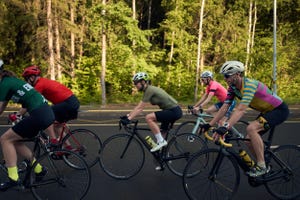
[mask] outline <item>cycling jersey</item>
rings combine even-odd
[[[216,81],[211,80],[209,83],[209,84],[206,88],[206,94],[208,95],[210,94],[216,96],[217,98],[220,102],[224,102],[226,98],[227,91],[221,84]]]
[[[59,82],[44,78],[40,77],[37,81],[34,87],[38,91],[48,100],[54,104],[56,104],[60,103],[64,101],[73,95],[73,92],[65,86]]]
[[[270,111],[282,104],[283,101],[277,96],[274,94],[272,92],[268,87],[259,81],[252,79],[244,77],[242,83],[242,87],[239,91],[235,86],[230,86],[228,90],[227,97],[225,101],[225,103],[231,103],[235,97],[240,100],[240,103],[248,106],[262,113],[265,113]]]
[[[0,82],[0,101],[7,101],[11,100],[16,103],[18,103],[22,105],[22,107],[27,108],[27,111],[30,112],[35,109],[39,107],[47,102],[43,96],[39,93],[29,84],[17,78],[13,77],[3,77]]]
[[[148,85],[145,90],[144,93],[144,95],[142,101],[145,102],[149,102],[153,105],[158,105],[160,109],[169,109],[173,108],[177,106],[177,101],[166,92],[162,89],[151,85]]]

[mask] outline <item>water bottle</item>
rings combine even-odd
[[[255,163],[246,152],[246,151],[241,149],[240,151],[239,149],[239,154],[242,159],[246,164],[248,166],[251,168],[252,167],[254,167]]]
[[[145,139],[149,146],[152,148],[155,146],[156,146],[156,144],[152,139],[150,136],[146,136]]]

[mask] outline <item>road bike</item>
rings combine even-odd
[[[268,192],[275,197],[279,199],[296,199],[300,197],[300,148],[296,145],[281,145],[275,148],[271,147],[275,127],[270,129],[267,139],[264,139],[264,152],[266,165],[270,167],[270,171],[264,175],[256,177],[250,177],[247,172],[252,168],[243,160],[239,154],[238,149],[245,149],[243,146],[246,140],[249,142],[249,139],[241,138],[237,135],[230,133],[224,140],[222,139],[218,140],[219,148],[213,148],[205,149],[192,157],[185,167],[182,179],[185,192],[189,198],[193,200],[202,199],[214,200],[221,199],[232,199],[237,191],[240,183],[240,173],[239,166],[248,178],[248,183],[254,187],[264,185]],[[190,171],[195,171],[196,169],[200,172],[190,177]],[[212,139],[206,131],[205,137]]]
[[[165,138],[168,142],[168,145],[159,151],[153,152],[150,151],[152,147],[147,142],[144,138],[146,136],[141,132],[151,133],[149,128],[138,127],[138,120],[133,120],[129,125],[125,125],[120,122],[120,129],[123,127],[127,132],[114,135],[108,138],[103,142],[103,146],[100,155],[100,163],[101,167],[107,175],[116,179],[128,179],[139,173],[143,166],[145,161],[145,149],[150,152],[156,162],[157,162],[163,171],[166,165],[171,172],[179,176],[181,176],[186,163],[192,155],[203,148],[207,148],[206,144],[203,139],[196,135],[189,133],[184,133],[177,135],[172,135],[169,141],[168,136],[173,124],[170,126]]]
[[[202,109],[200,109],[198,113],[194,112],[193,110],[193,106],[189,105],[188,106],[187,111],[197,118],[195,119],[197,120],[188,120],[184,122],[183,122],[177,127],[175,131],[175,135],[177,134],[184,133],[191,133],[199,135],[202,135],[201,129],[201,125],[208,123],[205,119],[208,118],[213,118],[213,116],[208,114],[204,113]],[[231,131],[238,135],[240,136],[238,137],[243,137],[243,135],[238,129],[234,127],[230,128],[232,129]],[[239,120],[239,123],[246,124],[247,126],[248,122],[241,120]]]
[[[100,138],[95,133],[90,130],[81,128],[79,129],[75,129],[71,130],[67,123],[62,123],[54,122],[57,124],[61,126],[62,128],[58,136],[58,145],[63,149],[71,150],[72,151],[77,153],[83,157],[86,161],[89,167],[93,166],[97,163],[99,159],[99,155],[102,147],[102,143]]]
[[[98,162],[99,158],[99,154],[101,150],[102,147],[102,143],[100,138],[95,133],[90,130],[81,128],[79,129],[74,129],[72,130],[66,122],[61,123],[57,122],[55,122],[53,127],[58,127],[56,126],[62,127],[57,137],[57,148],[59,148],[69,150],[79,154],[80,155],[85,159],[89,167],[93,166]],[[12,120],[9,116],[8,121],[8,123],[13,125],[17,123],[27,116],[18,116],[16,120]]]
[[[24,160],[18,164],[18,171],[21,184],[14,188],[18,190],[23,190],[30,189],[34,197],[39,200],[51,199],[55,200],[64,197],[71,199],[83,199],[89,190],[91,182],[91,176],[89,168],[85,160],[81,156],[74,152],[62,149],[53,149],[50,144],[47,136],[41,131],[36,137],[28,139],[22,139],[17,142],[29,142],[33,143],[33,152],[36,158],[36,162],[32,165],[29,160]],[[0,163],[0,181],[8,181],[7,169],[5,166],[5,162],[3,159]],[[38,175],[33,171],[38,163],[42,165],[46,169],[47,173],[43,174],[43,176]]]

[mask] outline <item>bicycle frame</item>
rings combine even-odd
[[[248,177],[250,178],[250,182],[249,183],[253,186],[255,186],[260,185],[273,180],[280,178],[285,175],[283,169],[289,174],[292,174],[292,169],[289,168],[287,164],[282,161],[271,149],[271,145],[275,128],[273,127],[270,131],[267,140],[263,141],[265,145],[265,149],[264,152],[266,159],[266,163],[268,164],[269,163],[271,158],[273,158],[277,164],[281,167],[281,170],[277,171],[272,174],[264,176],[258,177]],[[221,145],[220,147],[218,156],[216,160],[210,173],[210,177],[215,177],[215,176],[218,172],[219,167],[222,162],[222,160],[225,156],[229,156],[234,157],[240,167],[244,172],[249,172],[250,168],[242,159],[239,155],[238,151],[237,153],[233,148],[227,148]],[[249,139],[239,138],[229,138],[225,140],[226,143],[232,141],[250,141]]]
[[[171,158],[166,157],[165,154],[165,147],[163,147],[161,153],[159,152],[161,151],[152,152],[150,151],[152,147],[148,144],[144,138],[140,135],[138,131],[140,130],[145,131],[152,131],[148,128],[144,128],[138,127],[137,128],[138,120],[132,121],[133,125],[134,123],[133,127],[125,126],[124,127],[127,132],[131,134],[131,136],[126,145],[123,152],[122,153],[121,158],[123,157],[126,152],[127,149],[130,144],[133,137],[136,136],[138,139],[147,149],[159,163],[162,167],[163,165],[163,163],[168,161],[173,160],[185,158],[189,155],[189,153],[185,153],[182,155],[174,156]],[[169,130],[168,130],[166,135],[166,139],[167,139],[169,134]],[[169,126],[172,127],[172,125]]]

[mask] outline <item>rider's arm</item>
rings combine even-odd
[[[0,116],[2,114],[6,107],[8,103],[8,101],[1,101],[0,104]]]
[[[147,103],[146,103],[142,101],[140,101],[140,102],[127,116],[129,120],[131,120],[136,116],[142,112]]]
[[[27,109],[26,108],[22,108],[18,111],[17,115],[19,115],[23,116],[27,111]]]
[[[205,93],[201,98],[194,106],[194,108],[199,107],[201,104],[202,103],[207,99],[208,95]]]
[[[198,105],[201,107],[205,106],[208,102],[209,103],[214,95],[211,93],[207,94],[209,95],[205,95],[208,97],[204,100],[206,101],[204,101],[200,104]]]
[[[210,122],[209,124],[212,126],[216,126],[214,125],[221,120],[225,115],[227,111],[231,104],[225,103],[224,103],[215,116]]]
[[[242,104],[240,103],[235,109],[231,116],[229,120],[227,121],[229,126],[228,125],[228,129],[230,128],[240,120],[240,119],[245,113],[248,107],[248,105]]]

